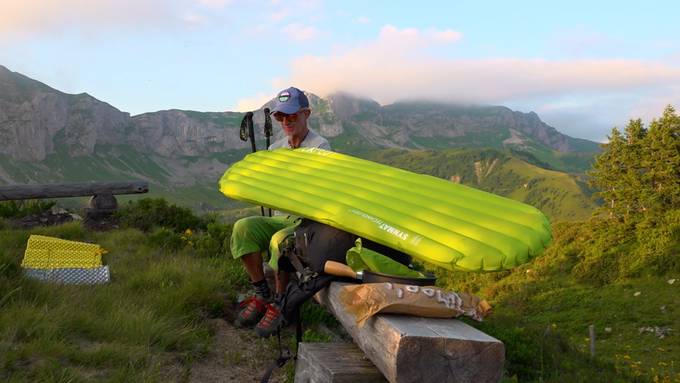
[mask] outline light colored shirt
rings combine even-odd
[[[328,150],[332,150],[330,145],[328,141],[323,137],[311,129],[309,129],[307,134],[303,141],[300,143],[300,147],[314,148],[318,148]],[[284,136],[284,137],[276,141],[270,145],[268,149],[271,150],[281,148],[291,148],[288,140],[288,136]]]
[[[323,137],[315,132],[311,129],[309,129],[307,134],[301,143],[300,142],[300,147],[314,148],[318,148],[328,150],[332,150],[330,145],[328,141]],[[288,136],[284,136],[284,137],[276,141],[270,145],[268,149],[272,150],[280,148],[289,148],[291,147],[288,140]],[[291,214],[283,212],[276,210],[272,210],[272,216],[290,215]]]

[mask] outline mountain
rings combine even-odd
[[[0,151],[14,159],[42,161],[60,145],[72,156],[92,154],[96,145],[129,145],[138,150],[167,157],[188,156],[200,156],[232,149],[245,149],[249,146],[237,138],[242,113],[230,112],[202,112],[171,110],[146,113],[134,117],[86,94],[70,95],[51,88],[46,85],[0,66],[0,138],[5,142]],[[351,152],[366,147],[396,147],[418,149],[437,149],[455,147],[509,147],[530,152],[591,153],[599,151],[597,143],[564,135],[545,123],[534,112],[522,113],[499,106],[465,106],[426,102],[403,102],[382,106],[373,101],[338,92],[325,99],[310,95],[313,112],[310,124],[340,149]],[[254,113],[258,131],[264,122],[262,108],[273,105],[273,101]]]
[[[0,143],[0,153],[5,154],[14,159],[39,161],[45,159],[48,154],[55,152],[58,146],[67,147],[70,155],[77,156],[91,154],[96,144],[104,144],[122,141],[127,133],[126,128],[131,125],[129,114],[121,112],[113,107],[94,98],[87,94],[69,95],[58,91],[20,74],[11,72],[0,65]]]
[[[49,154],[58,152],[60,148],[73,157],[94,154],[96,145],[128,145],[140,151],[170,157],[202,155],[247,147],[236,139],[242,114],[233,112],[217,113],[203,113],[175,110],[147,113],[133,117],[87,94],[70,95],[51,88],[46,85],[0,66],[0,139],[7,144],[0,147],[0,152],[16,160],[43,161]]]
[[[87,94],[67,94],[0,66],[0,184],[98,180],[143,179],[150,182],[152,191],[173,201],[209,209],[225,207],[226,201],[215,188],[217,179],[230,164],[249,152],[250,144],[240,140],[238,133],[243,112],[201,112],[182,110],[165,110],[132,116]],[[364,157],[374,156],[376,151],[392,148],[413,150],[459,148],[494,148],[520,161],[544,168],[579,173],[588,168],[593,156],[599,149],[596,143],[567,136],[546,124],[534,113],[522,113],[498,106],[467,106],[425,102],[403,102],[382,106],[374,101],[342,93],[337,93],[325,98],[309,95],[313,112],[310,126],[329,139],[335,150]],[[263,149],[262,128],[264,121],[263,109],[274,105],[271,101],[254,112],[258,147]],[[274,139],[283,136],[279,128]]]

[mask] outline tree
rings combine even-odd
[[[648,131],[639,119],[630,121],[622,134],[617,128],[612,129],[608,143],[603,146],[604,152],[596,158],[593,168],[589,173],[591,177],[591,185],[600,190],[596,195],[606,201],[603,207],[611,217],[625,222],[634,223],[645,216],[662,214],[668,210],[680,208],[680,118],[672,107],[668,106],[660,119],[652,121]]]
[[[596,196],[602,198],[605,203],[605,209],[607,209],[612,217],[618,216],[621,211],[620,202],[622,195],[621,191],[623,187],[621,180],[625,167],[624,156],[625,140],[616,126],[608,137],[609,141],[607,144],[603,144],[603,153],[596,158],[592,170],[588,173],[591,177],[591,185],[599,190]]]
[[[648,154],[645,165],[648,169],[648,183],[652,192],[645,196],[651,208],[658,211],[663,211],[675,208],[680,208],[680,118],[676,113],[673,107],[668,105],[661,118],[652,122],[646,138],[648,150]]]

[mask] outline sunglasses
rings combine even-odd
[[[279,122],[283,122],[285,118],[288,122],[293,123],[294,123],[298,120],[299,116],[299,113],[303,112],[307,109],[302,109],[297,112],[293,114],[288,114],[280,112],[275,112],[273,115],[274,119]]]

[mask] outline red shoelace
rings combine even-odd
[[[255,310],[260,311],[268,310],[269,304],[262,299],[257,296],[251,296],[240,303],[239,307],[247,309],[241,312],[241,316],[245,318],[249,317]]]
[[[280,314],[280,310],[273,305],[268,303],[266,305],[267,310],[263,319],[259,322],[258,327],[265,328],[269,327],[275,318],[276,319]]]

